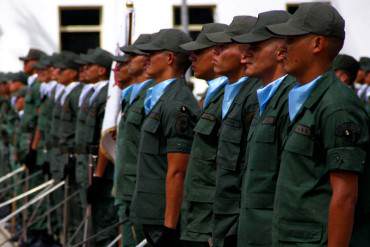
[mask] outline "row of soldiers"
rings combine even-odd
[[[115,223],[117,215],[121,224],[122,246],[133,247],[146,239],[150,247],[182,247],[322,246],[335,247],[368,246],[370,242],[369,160],[369,116],[364,105],[351,86],[357,77],[348,55],[338,55],[345,39],[344,20],[334,7],[323,3],[303,3],[293,15],[283,11],[269,11],[261,13],[257,17],[237,15],[229,25],[217,23],[206,24],[194,42],[186,33],[175,29],[163,29],[156,33],[140,35],[134,43],[120,48],[126,55],[113,56],[98,47],[79,57],[66,51],[39,60],[32,71],[44,84],[35,80],[28,88],[24,112],[20,122],[22,131],[32,136],[24,163],[33,169],[29,163],[33,160],[46,171],[49,163],[51,177],[58,179],[66,178],[76,181],[70,186],[79,191],[80,201],[72,202],[71,228],[75,228],[82,213],[91,205],[93,224],[96,232]],[[98,148],[106,101],[109,70],[112,60],[116,61],[114,73],[116,83],[122,90],[122,109],[116,135],[116,159],[112,162],[104,159]],[[191,62],[195,77],[206,80],[209,86],[202,102],[197,102],[187,85],[184,76]],[[90,186],[87,171],[89,153],[98,159]],[[105,246],[116,236],[109,230],[95,241],[96,246]],[[45,70],[52,71],[49,78],[40,78]],[[37,104],[44,89],[46,98]],[[32,60],[31,51],[24,65]]]

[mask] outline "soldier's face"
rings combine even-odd
[[[340,81],[346,85],[350,85],[351,84],[350,82],[350,78],[349,76],[345,71],[341,70],[335,70],[335,73],[337,77]]]
[[[122,89],[129,85],[130,80],[130,77],[128,71],[128,66],[129,62],[122,63],[118,63],[117,61],[115,68],[114,69],[114,74],[115,82],[118,87]]]
[[[50,81],[50,75],[48,69],[38,69],[40,70],[36,70],[38,80],[42,82],[46,82]]]
[[[24,61],[23,65],[23,69],[25,73],[29,75],[33,74],[34,69],[33,66],[38,62],[35,60],[27,60],[25,61]]]
[[[245,57],[245,52],[248,48],[248,45],[230,43],[232,44],[224,44],[218,45],[213,48],[213,60],[212,60],[214,68],[214,72],[219,75],[223,75],[227,76],[228,74],[245,66],[246,65],[242,63]]]
[[[102,72],[102,68],[103,70],[104,68],[96,64],[90,64],[89,66],[88,64],[84,74],[86,80],[93,83],[97,82],[104,72]]]
[[[14,93],[16,92],[25,86],[22,82],[18,81],[12,81],[9,86],[9,91],[10,93]]]
[[[304,74],[306,69],[310,64],[312,60],[312,41],[313,35],[303,35],[305,36],[290,37],[286,39],[287,53],[287,58],[284,64],[284,67],[287,72],[288,73],[294,76],[300,75]]]
[[[252,43],[249,48],[246,52],[246,59],[245,57],[246,65],[246,75],[251,77],[266,78],[271,78],[275,71],[277,66],[285,60],[286,56],[284,41],[280,39],[271,39],[264,41],[260,42]]]
[[[363,69],[359,69],[357,73],[357,77],[356,77],[355,81],[361,83],[364,81],[365,75],[365,71]]]
[[[364,80],[365,84],[370,85],[370,72],[367,72],[365,75],[365,76]]]
[[[191,62],[192,62],[191,66],[193,71],[194,71],[194,76],[201,79],[208,80],[215,78],[214,77],[214,70],[212,61],[213,55],[213,49],[212,47],[200,50],[191,52],[190,57]]]
[[[51,67],[50,69],[51,73],[51,79],[54,80],[58,80],[58,76],[59,76],[60,69],[55,67]]]
[[[75,81],[77,79],[78,73],[76,70],[67,68],[68,69],[60,69],[59,71],[58,78],[58,82],[64,85],[68,85],[71,82]]]
[[[145,72],[147,65],[149,61],[149,57],[144,55],[136,55],[132,57],[129,64],[128,65],[128,73],[129,73],[131,77],[136,77],[141,75]]]
[[[20,111],[24,109],[25,102],[25,98],[23,97],[18,97],[15,104],[15,107],[17,111]]]
[[[147,65],[146,70],[147,73],[150,77],[155,79],[159,77],[166,69],[170,64],[169,65],[169,60],[168,58],[169,52],[163,51],[159,51],[157,52],[151,53],[149,57],[149,61]]]

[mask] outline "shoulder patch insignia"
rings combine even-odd
[[[348,141],[352,143],[356,143],[359,138],[361,133],[361,129],[360,126],[352,122],[347,122],[336,126],[335,133],[336,136],[344,138]]]
[[[302,124],[298,124],[294,129],[295,132],[299,134],[305,135],[306,136],[311,136],[312,134],[311,128]]]

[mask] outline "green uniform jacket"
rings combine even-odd
[[[207,107],[203,111],[194,129],[194,138],[185,180],[185,184],[183,208],[182,214],[184,226],[181,227],[182,233],[182,239],[190,241],[207,242],[212,233],[213,205],[216,182],[216,159],[218,143],[218,134],[222,119],[221,113],[224,91],[223,87],[212,99]]]
[[[214,207],[213,242],[215,247],[224,247],[224,239],[229,236],[236,235],[237,231],[237,226],[239,214],[241,193],[241,181],[245,160],[245,154],[247,143],[247,135],[252,121],[258,105],[256,94],[257,88],[261,86],[257,79],[249,78],[244,84],[230,107],[228,114],[224,118],[220,130],[217,158],[216,187]]]
[[[29,86],[28,85],[27,94],[25,100],[24,115],[23,113],[22,121],[21,126],[22,124],[22,131],[33,134],[34,133],[37,122],[38,109],[41,103],[40,88],[41,83],[36,80],[31,84],[33,85]]]
[[[328,234],[327,228],[329,205],[332,193],[329,174],[332,171],[342,171],[362,173],[364,169],[366,156],[366,149],[369,142],[369,120],[365,110],[363,104],[348,87],[344,86],[336,77],[333,71],[328,71],[318,80],[317,85],[294,120],[288,125],[288,134],[284,142],[281,160],[279,176],[277,181],[274,207],[272,235],[273,239],[273,246],[308,246],[312,247],[327,246]],[[365,188],[369,199],[369,188]],[[369,203],[366,210],[369,212]],[[369,213],[367,218],[369,222]],[[365,244],[360,246],[369,246]]]
[[[154,82],[152,82],[142,88],[139,94],[131,104],[127,103],[124,110],[120,121],[123,125],[119,135],[119,145],[117,150],[122,158],[117,161],[115,165],[115,179],[114,177],[116,192],[116,200],[122,200],[131,201],[134,192],[136,181],[137,159],[139,144],[141,127],[145,118],[144,103],[146,92],[149,87],[153,86]]]
[[[61,122],[60,119],[62,111],[62,107],[60,101],[63,94],[62,94],[53,102],[52,103],[53,107],[51,119],[50,128],[50,132],[46,137],[46,141],[45,139],[47,149],[49,150],[53,148],[57,148],[58,147],[59,139],[59,132]]]
[[[190,153],[193,136],[193,129],[197,120],[199,112],[197,102],[183,79],[180,79],[170,84],[157,103],[145,118],[141,131],[138,159],[138,163],[137,180],[131,210],[136,217],[137,222],[141,224],[163,225],[166,199],[165,190],[165,183],[167,171],[167,153]]]
[[[88,154],[88,140],[91,139],[92,135],[88,130],[90,130],[87,126],[86,120],[88,115],[89,109],[89,100],[92,95],[94,91],[92,87],[89,92],[86,95],[79,109],[77,120],[75,138],[75,150],[77,154]]]
[[[238,232],[238,246],[243,247],[250,247],[254,246],[267,247],[271,247],[272,211],[276,185],[278,175],[282,142],[286,132],[287,124],[289,120],[287,103],[289,90],[294,86],[295,78],[287,76],[283,81],[261,115],[257,112],[249,130],[246,157],[246,171],[243,176],[242,181],[241,208],[239,219]]]
[[[82,89],[82,84],[79,84],[68,94],[66,98],[62,107],[62,111],[60,116],[59,135],[59,147],[62,153],[73,152],[70,150],[74,150],[75,144],[75,131],[77,120],[77,116],[79,109],[78,103],[80,94]]]
[[[51,93],[50,97],[46,95],[41,99],[41,103],[39,111],[39,116],[37,122],[37,126],[41,133],[41,138],[38,147],[37,163],[38,165],[42,165],[46,160],[47,150],[46,143],[47,137],[50,133],[52,117],[52,114],[55,102],[55,95],[56,85],[55,87]]]

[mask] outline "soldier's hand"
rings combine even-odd
[[[95,202],[100,199],[103,195],[105,190],[105,187],[109,184],[111,184],[111,181],[108,179],[107,178],[94,176],[92,182],[92,183],[87,189],[87,202],[90,204]]]
[[[26,156],[25,157],[23,161],[23,162],[29,171],[35,171],[37,167],[36,168],[37,151],[33,149],[30,149],[30,150]]]
[[[43,163],[42,168],[42,172],[44,176],[48,176],[48,178],[51,178],[50,165],[50,163],[46,161],[46,162]]]
[[[162,229],[159,235],[160,235],[157,239],[153,239],[153,245],[156,247],[166,247],[181,246],[181,244],[179,238],[179,234],[177,230],[175,229],[173,229],[163,226],[162,225]]]
[[[76,160],[74,155],[69,155],[67,164],[64,167],[63,175],[63,179],[66,179],[68,177],[72,182],[75,178],[75,166]]]

